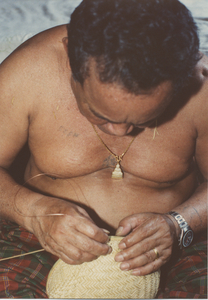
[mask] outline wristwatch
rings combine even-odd
[[[179,240],[179,246],[181,250],[182,248],[183,247],[189,247],[193,240],[193,232],[191,228],[182,216],[176,212],[172,211],[168,213],[168,214],[174,217],[178,224],[181,230]]]

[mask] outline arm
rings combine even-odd
[[[0,121],[0,139],[1,143],[0,150],[0,217],[10,220],[17,223],[36,235],[40,242],[42,247],[61,258],[67,263],[76,264],[95,259],[97,256],[107,254],[110,250],[107,244],[108,238],[106,233],[95,225],[87,213],[81,208],[67,201],[51,197],[47,197],[20,186],[10,177],[7,170],[13,161],[15,157],[29,137],[30,122],[33,117],[34,104],[38,97],[37,91],[40,91],[42,80],[37,78],[35,72],[37,61],[33,65],[33,61],[35,53],[31,53],[31,49],[23,46],[2,63],[0,70]],[[41,73],[40,70],[36,73]]]
[[[121,221],[117,233],[119,235],[127,235],[120,243],[121,252],[114,258],[121,263],[121,270],[132,270],[132,274],[137,275],[146,275],[158,269],[169,260],[172,253],[174,243],[178,243],[178,239],[180,234],[180,229],[178,224],[172,216],[163,214],[144,213],[130,216]],[[195,116],[193,120],[197,133],[195,153],[195,158],[201,172],[206,180],[207,179],[208,161],[207,148],[208,150],[208,142],[207,103],[208,87],[207,82],[204,86],[200,99],[197,99],[194,111],[195,111]],[[201,232],[207,229],[207,182],[205,182],[198,187],[190,198],[179,206],[171,209],[182,215],[194,232],[195,236]],[[156,254],[153,249],[156,248],[159,254],[159,258],[156,260]]]

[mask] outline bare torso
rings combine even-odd
[[[43,45],[35,47],[43,47],[43,54],[38,58],[34,72],[33,88],[29,94],[33,109],[30,114],[29,137],[29,146],[32,154],[26,170],[25,179],[29,184],[44,193],[79,203],[85,207],[97,225],[107,228],[117,228],[119,221],[125,217],[139,212],[167,212],[189,198],[196,187],[197,183],[194,164],[195,141],[198,136],[194,124],[195,116],[203,100],[203,90],[208,87],[203,74],[206,68],[203,63],[197,72],[203,84],[199,89],[198,94],[191,95],[186,102],[185,94],[172,103],[165,112],[152,127],[137,130],[137,137],[125,155],[121,163],[124,176],[123,180],[115,180],[111,178],[111,174],[116,164],[115,158],[109,153],[100,141],[88,120],[80,113],[70,85],[70,73],[67,67],[67,55],[61,42],[66,33],[65,27],[60,27],[47,37],[45,33],[38,37],[38,42],[48,43],[51,52],[49,56]],[[98,133],[110,149],[117,154],[123,153],[133,136],[117,137],[108,135],[98,129]],[[34,39],[33,43],[38,43]]]

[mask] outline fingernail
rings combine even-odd
[[[115,257],[115,261],[120,262],[124,261],[124,259],[123,255],[119,254],[118,253]]]
[[[123,230],[123,227],[118,227],[117,232],[116,230],[116,235],[121,235]]]
[[[122,271],[123,270],[128,270],[130,266],[129,264],[125,262],[126,263],[121,263],[120,267]]]
[[[108,254],[110,254],[112,252],[112,248],[110,247],[109,246]]]
[[[131,273],[131,275],[138,276],[140,275],[140,270],[132,270]]]
[[[109,233],[111,232],[106,229],[102,228],[102,230],[107,234],[111,234]]]
[[[119,243],[119,248],[121,249],[125,249],[127,247],[125,243],[124,242],[120,242],[122,243]]]

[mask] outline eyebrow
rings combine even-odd
[[[119,124],[122,122],[117,122],[109,120],[109,119],[104,117],[98,113],[93,109],[89,106],[88,106],[91,112],[96,116],[111,123],[115,124]],[[143,126],[147,124],[150,125],[157,119],[155,118],[153,118],[153,119],[143,123],[139,124],[132,124],[136,127]]]
[[[120,123],[118,122],[117,122],[110,120],[109,119],[104,117],[97,112],[89,106],[90,111],[97,117],[101,119],[105,120],[111,123],[118,124]]]

